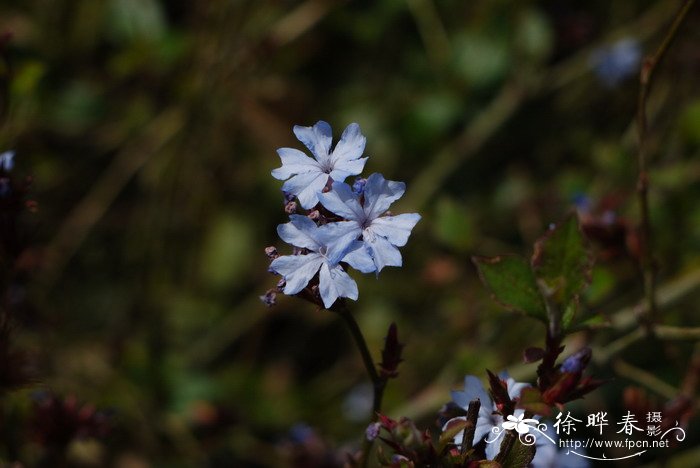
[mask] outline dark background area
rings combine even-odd
[[[466,375],[507,369],[520,380],[534,381],[534,365],[521,364],[523,348],[543,345],[542,325],[498,307],[478,279],[471,255],[531,254],[533,241],[577,206],[588,218],[633,231],[638,219],[635,116],[638,87],[638,55],[653,52],[680,4],[676,2],[390,0],[376,1],[308,1],[5,0],[0,7],[0,32],[12,35],[5,46],[9,103],[0,131],[0,150],[17,150],[15,175],[33,177],[31,196],[39,208],[22,216],[34,261],[15,338],[36,360],[37,384],[2,398],[3,411],[20,421],[31,418],[33,392],[40,388],[112,411],[113,429],[104,439],[76,439],[69,446],[71,463],[83,466],[288,466],[294,437],[308,425],[332,448],[353,447],[368,424],[371,393],[359,355],[339,318],[298,299],[280,296],[276,307],[268,309],[257,298],[276,283],[262,249],[271,244],[285,250],[274,229],[285,220],[279,182],[269,175],[278,164],[277,147],[302,148],[291,127],[328,120],[337,138],[348,123],[358,122],[367,139],[365,174],[381,171],[387,179],[406,181],[408,191],[392,212],[419,212],[423,217],[403,251],[404,268],[386,268],[378,277],[356,275],[361,297],[350,305],[377,359],[387,327],[395,321],[406,347],[400,377],[389,384],[384,409],[390,416],[408,415],[436,433],[435,414]],[[658,70],[648,105],[652,224],[659,269],[660,324],[697,328],[700,293],[700,12],[696,7]],[[596,262],[583,313],[608,317],[614,324],[570,336],[566,351],[588,344],[594,349],[593,375],[613,380],[571,408],[580,416],[603,409],[622,416],[626,387],[640,387],[662,405],[686,391],[695,344],[692,340],[641,340],[609,356],[610,344],[634,329],[633,307],[642,299],[642,284],[630,240],[624,237],[606,245],[595,241]],[[18,424],[5,426],[0,461],[14,456],[31,466],[44,449]],[[700,433],[694,420],[685,441],[675,448],[648,453],[644,463],[664,458],[670,467],[698,459]],[[624,39],[632,49],[616,56],[610,51]],[[621,76],[610,83],[610,67]]]

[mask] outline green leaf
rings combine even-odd
[[[532,261],[533,270],[541,289],[550,301],[563,316],[558,317],[565,329],[572,321],[577,307],[580,292],[589,284],[592,265],[592,258],[579,228],[577,216],[572,214],[562,223],[552,229],[542,238],[536,242]]]
[[[534,458],[536,449],[534,445],[525,445],[519,441],[517,437],[513,436],[515,440],[510,451],[502,464],[502,468],[520,468],[529,466],[533,458]]]
[[[534,387],[527,387],[522,390],[518,404],[518,408],[524,409],[538,415],[547,416],[551,413],[551,408],[543,400],[540,390]]]
[[[513,310],[518,311],[547,323],[547,314],[545,304],[537,285],[536,278],[527,260],[521,257],[508,255],[489,258],[481,257],[473,257],[474,262],[478,269],[481,279],[492,292],[494,299],[506,307]]]
[[[578,310],[578,301],[572,301],[567,304],[563,314],[561,323],[564,330],[568,330]]]

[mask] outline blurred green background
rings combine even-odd
[[[328,120],[337,138],[347,124],[358,121],[368,140],[366,174],[381,172],[389,179],[406,181],[409,189],[393,212],[419,212],[423,217],[403,251],[404,268],[386,268],[379,277],[355,275],[361,296],[351,307],[377,359],[388,324],[396,322],[406,349],[399,379],[389,382],[384,409],[392,416],[408,415],[434,430],[435,413],[466,375],[507,368],[517,377],[533,381],[535,367],[521,364],[522,349],[544,343],[540,324],[500,309],[478,280],[470,255],[530,254],[532,242],[576,205],[594,219],[619,223],[631,232],[635,224],[637,57],[632,68],[611,83],[597,58],[620,40],[632,40],[643,54],[656,48],[679,2],[389,0],[375,1],[212,0],[205,2],[142,0],[5,0],[0,7],[0,33],[8,32],[9,107],[0,132],[0,149],[16,149],[16,174],[33,176],[37,213],[26,215],[37,250],[37,267],[27,294],[35,312],[22,320],[17,340],[37,357],[39,386],[114,411],[114,430],[105,441],[75,441],[70,460],[84,466],[287,466],[293,463],[295,432],[312,426],[330,447],[353,447],[368,422],[368,381],[354,345],[339,319],[298,299],[280,296],[277,306],[268,310],[257,298],[278,281],[267,272],[266,245],[285,249],[274,228],[285,220],[279,183],[269,175],[279,164],[276,147],[299,147],[291,127]],[[661,322],[681,327],[697,326],[700,279],[700,11],[694,10],[659,70],[649,102],[652,218],[660,281]],[[693,341],[639,341],[593,366],[594,375],[614,380],[573,408],[581,414],[602,409],[621,414],[625,386],[641,386],[662,403],[693,387],[688,383]],[[641,298],[641,283],[629,243],[623,240],[610,255],[599,255],[585,303],[586,313],[618,318],[622,326],[573,335],[567,351],[591,342],[595,353],[635,327],[632,308]],[[691,423],[688,439],[678,447],[650,455],[672,459],[697,456],[698,432]],[[3,403],[7,411],[28,412],[29,390],[14,394]],[[24,440],[16,453],[30,464],[41,448]],[[0,441],[0,460],[10,450]]]

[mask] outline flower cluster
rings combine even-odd
[[[517,402],[523,389],[529,387],[529,384],[517,382],[504,371],[498,375],[497,385],[501,391],[492,391],[490,395],[478,377],[469,375],[464,378],[464,391],[452,391],[452,399],[458,406],[466,410],[472,400],[479,400],[481,404],[474,432],[474,437],[471,445],[475,445],[490,434],[494,428],[498,428],[504,424],[504,416],[522,418],[525,412],[521,409],[513,410],[512,403]],[[494,460],[499,451],[500,443],[492,443],[496,440],[490,440],[485,449],[487,459]],[[453,442],[460,447],[463,443],[463,432],[460,432],[453,437]],[[444,431],[453,420],[449,420],[445,425],[443,429]],[[454,419],[465,420],[465,417],[458,417]],[[509,411],[505,406],[511,406]]]
[[[402,196],[405,190],[405,183],[386,180],[381,174],[375,173],[366,178],[358,178],[351,186],[345,183],[346,178],[361,174],[368,157],[363,157],[366,141],[358,124],[352,123],[345,130],[336,145],[332,147],[332,131],[328,123],[320,121],[311,127],[295,126],[293,130],[297,138],[310,150],[313,159],[297,149],[289,148],[277,149],[283,165],[272,171],[272,176],[285,182],[282,187],[285,198],[285,210],[290,216],[290,222],[278,226],[277,231],[281,239],[295,248],[292,255],[279,256],[274,248],[265,249],[272,261],[269,270],[283,277],[277,288],[288,295],[302,294],[329,309],[341,297],[357,300],[358,296],[357,283],[346,273],[349,266],[363,273],[379,273],[385,266],[402,266],[402,258],[398,248],[406,244],[413,228],[420,219],[420,215],[413,213],[393,216],[388,211],[391,204]],[[274,304],[274,290],[261,297],[266,304]],[[299,215],[299,205],[308,213]]]

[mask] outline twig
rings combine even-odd
[[[700,269],[696,269],[688,272],[664,283],[657,288],[656,295],[656,302],[657,308],[664,308],[672,305],[681,299],[696,291],[700,288]],[[635,326],[638,321],[639,314],[645,314],[648,310],[646,302],[637,305],[626,307],[610,315],[610,327],[616,330],[621,331],[627,330]]]
[[[331,310],[337,313],[345,322],[361,354],[365,368],[373,384],[373,412],[371,420],[373,422],[378,419],[378,414],[381,410],[381,406],[384,390],[386,386],[387,380],[378,373],[367,344],[357,322],[344,301],[337,301]],[[368,462],[368,456],[373,444],[373,440],[363,437],[363,441],[360,461],[358,466],[366,467]]]
[[[153,120],[140,138],[128,145],[118,154],[93,187],[74,209],[59,229],[46,250],[46,259],[39,277],[40,282],[50,288],[67,263],[77,251],[96,223],[102,218],[121,191],[136,173],[180,131],[184,123],[182,112],[176,109],[167,109]]]
[[[332,2],[320,0],[308,0],[297,7],[281,19],[272,27],[269,33],[269,37],[273,44],[278,46],[282,46],[292,42],[314,26],[324,18],[331,10],[337,6],[337,2]]]
[[[472,449],[476,426],[481,405],[480,401],[478,398],[469,402],[466,416],[467,424],[464,429],[463,433],[462,442],[461,453],[464,454]]]
[[[616,373],[621,376],[635,381],[669,400],[675,398],[679,393],[678,389],[659,379],[659,378],[643,369],[638,368],[629,364],[621,359],[618,359],[613,362],[613,367]]]
[[[423,207],[442,186],[444,181],[468,159],[478,153],[485,144],[496,135],[499,129],[510,120],[528,99],[557,90],[566,86],[589,71],[589,63],[591,52],[601,45],[617,37],[633,34],[640,39],[652,34],[670,15],[666,2],[659,2],[650,8],[636,20],[614,31],[598,42],[574,55],[573,57],[538,74],[514,73],[514,77],[502,87],[500,91],[478,116],[466,124],[459,135],[438,151],[432,161],[410,184],[411,188],[400,204],[417,208]]]
[[[442,67],[450,56],[450,40],[436,8],[432,0],[407,0],[409,10],[414,18],[424,45],[428,57],[436,68]]]
[[[645,58],[640,73],[640,84],[637,113],[638,147],[638,170],[637,191],[640,210],[641,259],[640,261],[643,274],[644,290],[647,306],[647,311],[644,320],[648,332],[651,332],[651,325],[656,317],[656,269],[653,258],[652,237],[648,195],[649,185],[649,179],[647,153],[645,146],[648,128],[646,106],[654,72],[669,49],[681,25],[686,18],[695,1],[696,0],[687,0],[676,16],[661,44],[653,55]]]
[[[603,348],[594,350],[594,358],[597,363],[605,363],[631,345],[647,336],[645,329],[638,328],[619,338]],[[700,340],[700,327],[691,328],[660,325],[652,325],[651,329],[651,333],[659,339],[669,341]]]

